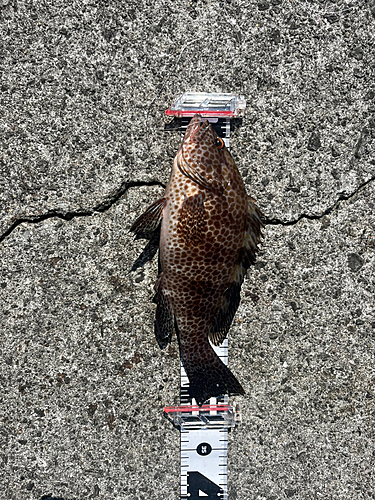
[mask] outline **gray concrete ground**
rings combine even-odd
[[[178,499],[179,484],[179,434],[162,416],[163,406],[178,401],[179,364],[176,340],[162,353],[153,338],[153,285],[158,270],[155,261],[129,272],[144,245],[127,233],[131,222],[162,193],[179,140],[178,134],[164,134],[164,111],[182,91],[238,91],[247,98],[248,108],[242,127],[233,132],[232,151],[250,194],[256,198],[266,217],[265,238],[257,263],[245,279],[240,307],[230,331],[230,365],[246,389],[246,396],[235,399],[241,405],[242,425],[230,434],[229,465],[230,500],[375,499],[374,386],[375,145],[375,2],[365,1],[240,0],[214,1],[41,1],[1,0],[0,5],[0,110],[1,312],[0,499],[37,500],[49,495],[66,500],[101,499]]]

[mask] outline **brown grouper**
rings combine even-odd
[[[190,122],[174,161],[170,179],[163,198],[152,204],[141,217],[136,220],[131,229],[140,236],[146,237],[160,229],[159,251],[161,271],[156,284],[156,303],[155,336],[161,348],[166,348],[175,330],[179,341],[180,353],[190,384],[190,395],[201,406],[208,398],[228,394],[243,394],[244,390],[234,375],[216,354],[210,344],[219,345],[225,338],[240,301],[240,290],[247,268],[254,262],[262,226],[260,210],[246,193],[242,179],[229,152],[208,121],[203,120],[200,115],[195,115]]]

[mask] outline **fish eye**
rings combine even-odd
[[[217,149],[222,149],[224,146],[224,142],[221,138],[217,137],[215,141],[215,145],[219,148]]]

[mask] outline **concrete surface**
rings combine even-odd
[[[1,310],[0,499],[39,500],[48,496],[65,500],[102,499],[177,499],[179,490],[179,434],[162,416],[162,406],[178,401],[179,364],[176,340],[164,353],[159,350],[153,337],[153,286],[157,272],[156,261],[129,272],[145,244],[127,233],[130,223],[163,191],[179,141],[178,133],[164,133],[164,111],[184,90],[237,91],[245,95],[249,107],[241,128],[234,131],[231,149],[251,195],[256,198],[266,217],[265,239],[256,265],[243,285],[242,302],[230,331],[230,365],[248,391],[236,401],[241,405],[242,425],[230,434],[229,461],[230,500],[375,499],[374,389],[375,145],[375,2],[365,1],[181,1],[41,1],[1,0],[0,5],[0,112]]]

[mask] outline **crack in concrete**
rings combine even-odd
[[[54,210],[38,216],[27,216],[16,220],[11,225],[0,237],[0,243],[6,239],[20,224],[27,223],[36,224],[52,218],[57,218],[69,221],[77,217],[85,217],[94,215],[96,213],[103,213],[109,209],[126,193],[128,189],[135,187],[152,186],[159,186],[164,188],[166,187],[163,183],[156,181],[140,181],[124,182],[112,198],[99,204],[95,207],[91,209],[71,211],[64,213]]]
[[[56,211],[48,212],[39,216],[33,216],[23,217],[14,221],[11,225],[0,237],[0,243],[6,239],[20,224],[27,223],[36,224],[52,218],[58,218],[69,221],[77,217],[85,217],[94,215],[96,213],[103,213],[109,209],[126,193],[128,189],[135,187],[156,186],[167,188],[164,184],[156,180],[154,181],[136,181],[123,183],[113,198],[109,200],[102,202],[92,209],[77,211],[71,211],[64,213]],[[342,202],[350,199],[372,182],[375,181],[375,176],[362,183],[353,193],[346,195],[341,195],[334,205],[328,208],[320,214],[301,214],[297,219],[289,221],[285,221],[276,218],[268,219],[266,216],[263,220],[264,225],[272,225],[293,226],[303,219],[312,220],[318,220],[334,211],[337,206]]]
[[[291,226],[295,225],[299,222],[304,219],[311,220],[319,220],[325,216],[330,214],[339,206],[342,201],[347,201],[353,197],[368,185],[375,180],[375,176],[362,183],[354,192],[347,195],[341,194],[339,199],[335,202],[333,206],[329,207],[324,211],[320,214],[302,214],[296,219],[288,221],[284,221],[280,219],[274,218],[268,219],[266,216],[263,220],[263,225],[274,225]]]

